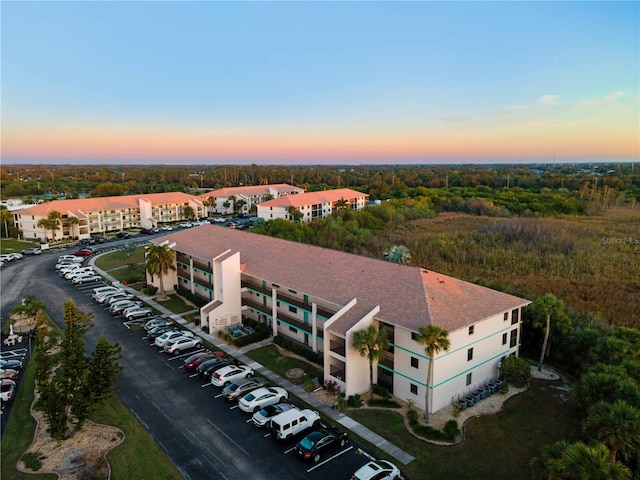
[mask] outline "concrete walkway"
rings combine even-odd
[[[416,458],[351,418],[333,409],[310,394],[306,392],[302,386],[296,385],[248,357],[246,352],[272,344],[272,338],[258,343],[239,348],[224,342],[215,335],[204,332],[193,324],[186,321],[182,316],[192,313],[198,313],[199,309],[194,310],[180,314],[175,314],[151,298],[129,287],[120,285],[124,289],[157,310],[163,316],[171,319],[185,328],[190,330],[211,344],[249,366],[273,383],[282,387],[303,400],[319,412],[335,421],[383,451],[404,465],[406,465]],[[109,282],[118,283],[118,280],[94,265],[95,256],[88,261],[91,266]]]

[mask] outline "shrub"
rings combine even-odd
[[[460,433],[460,429],[457,421],[453,420],[449,420],[445,425],[443,429],[443,433],[447,441],[454,441]]]
[[[149,296],[152,296],[156,294],[158,290],[158,287],[157,287],[149,285],[141,289],[141,292]]]
[[[210,333],[209,328],[207,325],[202,325],[201,328],[205,333]]]
[[[38,471],[42,467],[42,463],[39,457],[41,452],[33,453],[35,452],[28,452],[21,458],[27,468],[33,471]]]
[[[415,429],[415,426],[419,425],[419,413],[415,410],[410,408],[407,412],[407,416],[410,426]]]
[[[508,393],[509,389],[509,388],[508,384],[501,384],[503,385],[499,385],[497,390],[499,394],[505,395]]]
[[[269,337],[271,333],[269,329],[265,329],[267,330],[256,331],[252,334],[244,335],[240,337],[232,337],[228,335],[231,339],[231,341],[235,346],[240,347],[244,346],[261,341]]]
[[[186,298],[198,307],[202,307],[211,301],[201,297],[182,287],[178,287],[177,291],[179,295],[180,295]]]
[[[457,402],[453,402],[451,406],[453,416],[456,417],[458,417],[462,411],[462,406]]]
[[[314,353],[310,348],[303,344],[287,338],[280,335],[274,336],[274,343],[285,349],[290,351],[301,356],[310,361],[318,365],[323,366],[324,362],[323,356],[317,353]]]
[[[315,381],[310,379],[305,382],[304,387],[305,392],[309,393],[316,389],[317,387],[317,385]]]
[[[388,399],[373,399],[368,402],[368,405],[371,406],[386,408],[401,408],[401,405],[395,401]]]
[[[347,400],[347,405],[352,408],[359,408],[361,407],[363,403],[360,394],[356,394],[356,395],[349,396]]]
[[[383,386],[378,384],[374,384],[373,387],[373,393],[376,395],[381,396],[386,399],[386,398],[390,398],[391,394],[387,388]]]
[[[531,374],[531,366],[527,361],[519,357],[513,356],[509,356],[502,361],[500,369],[502,374],[506,380],[517,388],[522,388],[526,386]]]
[[[337,382],[332,380],[325,380],[324,385],[324,389],[330,394],[335,394],[339,395],[341,391],[341,389]]]

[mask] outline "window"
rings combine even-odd
[[[518,331],[519,330],[515,329],[511,331],[510,336],[510,348],[512,348],[516,346],[517,345],[517,341]]]
[[[411,332],[411,339],[414,341],[418,341],[418,336],[417,332]]]
[[[469,386],[471,384],[472,380],[472,373],[468,373],[466,376],[466,386]]]
[[[519,311],[518,309],[514,309],[512,312],[512,315],[511,324],[517,324],[519,320]]]
[[[502,345],[505,345],[507,342],[507,333],[504,333],[502,336]]]
[[[509,312],[505,312],[504,315],[504,321],[507,321],[509,318]]]
[[[467,360],[469,361],[473,359],[473,348],[469,348],[467,354]]]
[[[411,357],[411,366],[415,368],[419,368],[419,362],[418,358],[414,357]]]
[[[410,392],[413,394],[417,395],[418,391],[418,389],[417,385],[411,383],[410,386]]]
[[[297,308],[293,306],[290,305],[288,306],[289,312],[296,314],[297,312]]]
[[[469,325],[468,333],[469,335],[473,335],[474,333],[474,325],[470,326]]]
[[[299,331],[296,328],[289,326],[289,331],[294,332],[292,333],[296,333]]]

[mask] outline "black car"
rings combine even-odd
[[[179,330],[177,326],[168,325],[164,325],[164,326],[155,327],[151,330],[149,331],[147,336],[149,340],[151,340],[155,341],[155,339],[164,333],[171,331],[175,331]]]
[[[97,241],[95,238],[91,237],[92,238],[84,238],[79,241],[79,244],[82,245],[93,245],[97,243]]]
[[[344,446],[348,440],[347,434],[344,432],[332,427],[323,427],[310,433],[297,443],[295,447],[296,452],[302,459],[318,463],[322,455],[336,448]]]
[[[235,363],[235,359],[227,358],[214,358],[210,360],[206,361],[197,366],[199,376],[204,379],[210,379],[212,373],[221,368]]]
[[[120,232],[116,234],[116,238],[127,239],[131,237],[131,234],[128,232]]]

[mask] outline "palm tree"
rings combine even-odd
[[[615,462],[619,453],[623,460],[627,461],[633,457],[640,442],[640,410],[622,400],[616,400],[613,404],[605,401],[600,402],[590,409],[588,417],[583,421],[583,429],[590,438],[594,438],[603,443],[610,449],[610,461]]]
[[[295,206],[289,206],[287,210],[288,213],[291,218],[294,222],[298,222],[302,219],[303,215]]]
[[[338,211],[348,206],[348,201],[343,198],[341,198],[341,199],[335,202],[335,207],[337,211]]]
[[[384,256],[385,260],[392,262],[406,265],[410,263],[411,259],[411,254],[409,250],[406,246],[399,246],[395,245],[384,251]]]
[[[421,326],[418,331],[417,340],[420,344],[425,345],[425,351],[429,359],[429,364],[427,373],[427,377],[425,399],[425,423],[429,423],[429,392],[431,388],[431,382],[433,377],[434,361],[434,357],[441,351],[448,351],[450,347],[450,341],[448,337],[449,333],[448,331],[439,326],[430,324]]]
[[[10,311],[11,315],[16,314],[25,315],[23,316],[29,317],[28,323],[36,322],[40,314],[46,311],[46,306],[37,296],[30,294],[25,297],[21,303],[14,306]]]
[[[586,445],[580,442],[573,444],[564,441],[560,441],[546,448],[542,457],[534,458],[532,462],[533,466],[542,473],[541,478],[546,478],[560,480],[581,480],[586,479],[601,480],[626,480],[631,478],[631,473],[628,468],[619,462],[611,461],[609,451],[606,446],[600,443],[592,445]]]
[[[384,351],[389,349],[390,343],[385,329],[380,329],[372,324],[365,329],[354,332],[352,345],[362,357],[366,357],[369,363],[370,383],[370,400],[373,399],[373,366],[374,362],[378,362],[384,359]]]
[[[195,214],[194,209],[190,206],[185,206],[183,210],[183,216],[189,220],[193,220],[195,218]]]
[[[159,290],[160,292],[158,300],[166,300],[166,295],[164,287],[164,276],[171,270],[176,270],[174,263],[175,251],[169,247],[166,243],[161,244],[150,244],[146,250],[146,268],[152,276],[159,276]]]
[[[62,216],[60,212],[54,211],[51,211],[46,218],[43,218],[38,221],[37,226],[45,229],[45,236],[46,234],[46,230],[51,230],[52,232],[53,241],[55,241],[55,230],[57,230],[61,223]]]
[[[534,301],[531,307],[534,316],[532,325],[537,328],[541,328],[544,324],[545,332],[542,348],[538,365],[538,371],[542,370],[544,359],[546,352],[551,329],[551,318],[554,317],[556,323],[566,323],[568,318],[564,311],[565,307],[563,302],[551,294],[547,294]]]

